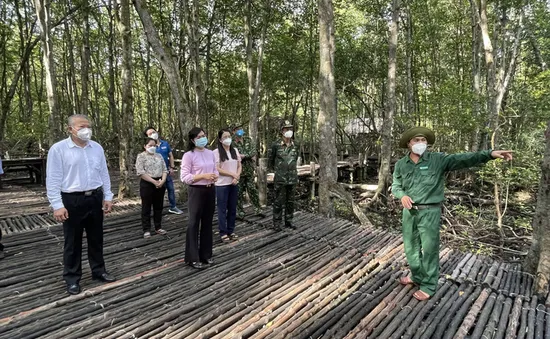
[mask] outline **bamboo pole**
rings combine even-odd
[[[510,320],[507,327],[506,332],[505,338],[508,339],[512,339],[517,337],[517,332],[519,325],[520,318],[523,301],[523,297],[519,296],[515,298],[514,305],[510,316]]]
[[[459,328],[453,338],[456,339],[463,339],[467,336],[474,324],[476,320],[477,316],[480,312],[488,298],[491,290],[488,288],[484,288],[481,292],[467,315]],[[480,321],[482,321],[481,318],[480,316]]]

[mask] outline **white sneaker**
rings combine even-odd
[[[169,213],[171,213],[179,215],[183,213],[179,208],[175,207],[173,208],[169,208]]]
[[[145,238],[149,238],[151,236],[150,232],[145,232],[143,236]]]

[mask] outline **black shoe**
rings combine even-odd
[[[92,276],[92,280],[99,280],[103,282],[112,282],[116,281],[116,278],[113,276],[107,273],[104,273],[99,276]]]
[[[296,226],[295,226],[290,222],[285,222],[285,227],[295,230],[296,230]]]
[[[4,251],[2,249],[0,252],[0,259],[4,259],[5,257]]]
[[[80,293],[81,292],[81,288],[80,288],[79,284],[67,284],[67,292],[71,295],[76,295]]]
[[[273,229],[276,231],[282,231],[281,223],[279,222],[274,222],[273,225]]]
[[[203,264],[200,262],[190,262],[189,265],[190,266],[193,268],[197,269],[201,269],[205,268]]]
[[[208,266],[212,265],[214,263],[213,259],[208,259],[206,260],[202,260],[203,266],[206,266],[204,265]]]

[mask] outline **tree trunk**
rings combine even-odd
[[[533,28],[529,27],[527,31],[527,33],[528,39],[530,44],[533,49],[534,56],[537,64],[540,67],[541,71],[546,71],[548,68],[548,66],[542,55],[538,42],[532,31]]]
[[[252,116],[252,99],[254,91],[254,83],[253,54],[253,35],[251,27],[252,5],[252,0],[246,0],[246,12],[244,20],[244,42],[246,53],[246,63],[248,84],[248,88],[249,108],[250,116]],[[254,138],[251,134],[251,138],[254,139]]]
[[[497,70],[493,48],[489,32],[487,17],[487,4],[486,0],[480,0],[480,7],[477,6],[477,0],[471,0],[471,4],[479,22],[485,57],[485,62],[487,70],[487,105],[489,116],[489,129],[493,134],[494,147],[498,148],[498,137],[499,115],[502,105],[502,101],[508,89],[515,72],[515,68],[520,47],[521,37],[523,30],[523,11],[519,16],[519,20],[511,53],[509,63],[503,62],[507,54],[506,50],[502,49],[499,54],[503,60],[500,64],[501,69]],[[497,79],[497,74],[501,75]]]
[[[49,117],[48,121],[50,130],[49,137],[49,142],[51,146],[56,140],[60,138],[62,128],[61,117],[58,105],[56,76],[55,69],[55,63],[53,49],[53,45],[50,34],[50,5],[49,0],[34,0],[35,4],[35,8],[37,15],[40,28],[40,35],[42,43],[43,57],[43,61],[45,73],[45,78],[48,104],[49,106]]]
[[[487,4],[486,0],[480,0],[480,6],[478,10],[477,0],[471,0],[472,5],[475,6],[475,11],[478,16],[478,24],[480,28],[484,51],[486,68],[487,68],[487,75],[486,79],[487,91],[487,97],[488,125],[489,131],[494,131],[498,128],[499,113],[495,104],[496,92],[497,85],[496,80],[496,66],[494,62],[493,49],[488,27],[487,16]],[[485,139],[483,147],[487,148],[489,142]]]
[[[477,0],[469,0],[476,14],[479,13],[478,19],[483,43],[487,73],[487,103],[489,118],[489,130],[491,133],[491,149],[499,149],[499,116],[503,99],[507,91],[515,72],[515,67],[519,53],[521,36],[523,29],[523,12],[520,13],[519,20],[512,49],[510,53],[510,60],[508,64],[504,63],[505,58],[508,53],[504,48],[497,53],[502,59],[500,63],[501,68],[498,72],[501,76],[497,78],[497,68],[495,64],[493,47],[489,33],[487,18],[487,4],[486,0],[480,0],[480,8],[477,4]],[[497,181],[494,184],[494,198],[497,217],[497,224],[503,236],[502,228],[503,212],[500,205],[500,188]],[[492,166],[498,166],[495,162]],[[485,148],[488,146],[484,143]]]
[[[414,117],[416,114],[416,108],[414,91],[413,70],[412,71],[413,65],[414,48],[413,45],[413,20],[410,8],[410,6],[407,6],[407,28],[406,35],[407,43],[406,52],[406,56],[407,90],[407,113],[409,118],[411,122],[415,121]]]
[[[185,134],[193,126],[189,115],[189,107],[184,93],[182,80],[177,63],[172,57],[171,50],[163,45],[161,41],[158,33],[154,25],[150,14],[143,0],[134,0],[134,6],[139,16],[146,34],[147,39],[166,76],[170,88],[178,118],[180,130]]]
[[[116,60],[115,50],[115,41],[116,39],[114,30],[114,18],[119,15],[114,15],[113,10],[113,0],[109,0],[108,4],[109,24],[108,59],[108,82],[107,97],[109,104],[109,115],[112,120],[112,128],[117,130],[120,128],[118,111],[115,98],[116,71],[115,58]],[[119,135],[118,133],[114,133],[112,141],[116,148],[117,153],[120,146]]]
[[[199,7],[198,0],[193,0],[190,7],[189,4],[190,0],[184,0],[183,3],[187,19],[186,21],[186,28],[188,35],[189,50],[191,61],[190,65],[195,98],[194,107],[194,111],[196,115],[195,120],[198,125],[202,125],[201,117],[206,117],[208,114],[204,98],[204,88],[202,80],[202,70],[200,60],[199,47],[200,49],[199,26],[198,17]]]
[[[388,72],[386,108],[381,132],[382,140],[378,186],[375,197],[373,199],[374,202],[387,190],[390,180],[391,170],[390,170],[392,150],[392,130],[394,117],[396,106],[396,78],[398,31],[399,9],[399,0],[392,0],[392,18],[389,27],[389,51]]]
[[[334,16],[332,0],[318,0],[320,61],[319,78],[319,110],[317,122],[317,126],[319,133],[319,162],[320,166],[319,179],[319,212],[323,215],[329,217],[334,216],[334,207],[330,196],[332,188],[336,186],[337,176],[337,152],[335,140],[337,117],[336,90],[334,76],[334,57],[335,49],[334,26]]]
[[[263,25],[258,46],[258,51],[256,68],[254,71],[253,40],[253,35],[251,27],[252,7],[252,0],[247,0],[246,4],[247,8],[244,22],[245,40],[244,38],[246,53],[247,74],[248,82],[249,114],[249,132],[250,136],[253,140],[257,140],[258,134],[259,106],[259,97],[261,81],[263,57],[263,47],[268,24],[270,4],[267,0],[264,13]]]
[[[543,160],[541,166],[541,177],[538,191],[537,204],[532,224],[533,230],[532,244],[525,264],[527,270],[536,274],[535,290],[538,294],[545,295],[548,291],[550,275],[550,214],[549,210],[550,202],[550,121],[549,119],[545,135],[546,137],[546,146]]]
[[[82,38],[81,65],[81,81],[80,112],[87,115],[89,110],[89,92],[88,88],[89,78],[90,50],[90,46],[89,37],[90,33],[89,12],[90,8],[89,7],[88,0],[84,0],[83,5],[83,18],[84,30]]]
[[[481,99],[482,95],[481,90],[481,72],[480,53],[479,28],[477,24],[477,6],[471,4],[472,24],[472,91],[473,95],[472,110],[472,115],[475,126],[474,125],[474,130],[471,136],[470,144],[470,148],[472,152],[478,151],[480,142],[481,130],[481,117],[482,113],[481,108]]]
[[[24,100],[24,106],[21,111],[21,121],[28,122],[32,120],[33,106],[33,102],[31,90],[31,80],[30,65],[27,59],[23,64],[22,72],[23,82],[22,82],[20,98],[23,107],[23,98]],[[15,6],[19,31],[20,49],[20,54],[24,55],[26,47],[26,43],[27,39],[32,39],[32,34],[29,28],[35,24],[30,25],[29,20],[24,20],[28,17],[27,8],[20,10],[19,1],[17,0],[13,2]],[[25,18],[24,19],[21,12],[25,12]]]
[[[69,26],[68,22],[64,22],[64,35],[66,47],[66,51],[64,54],[66,58],[64,58],[65,62],[65,70],[66,84],[67,95],[65,98],[62,94],[61,97],[67,99],[69,103],[70,114],[81,114],[80,109],[79,101],[78,88],[76,78],[76,73],[74,52],[75,46],[73,42],[72,30]],[[66,105],[62,107],[67,107]]]
[[[121,84],[122,106],[120,113],[118,135],[119,133],[119,161],[120,179],[118,195],[119,199],[132,196],[130,181],[130,174],[132,163],[131,145],[133,132],[133,104],[132,83],[133,79],[132,68],[132,44],[130,14],[130,5],[129,0],[120,0],[120,18],[118,22],[118,31],[121,36],[122,44]]]
[[[13,76],[13,78],[2,101],[0,111],[0,141],[4,140],[6,122],[11,108],[11,103],[15,95],[19,80],[23,74],[24,68],[28,65],[31,54],[39,39],[32,40],[32,34],[24,47],[26,48],[22,52],[21,59],[19,63],[19,67]],[[31,32],[34,28],[34,23],[31,27]]]
[[[260,113],[260,94],[263,62],[264,46],[265,41],[269,22],[270,10],[270,1],[266,1],[266,11],[264,14],[264,21],[261,34],[260,39],[258,46],[258,55],[255,81],[254,92],[251,105],[252,109],[250,113],[250,123],[249,127],[250,131],[250,135],[256,140],[258,133],[258,124]]]
[[[217,12],[218,2],[214,0],[213,1],[206,39],[205,65],[204,80],[205,88],[204,95],[204,99],[206,103],[208,111],[210,108],[210,91],[212,88],[211,77],[212,79],[212,70],[211,72],[212,60],[211,56],[212,54],[212,41],[214,33],[214,29],[217,27],[215,20]],[[204,128],[208,129],[210,121],[210,116],[208,115],[204,118],[206,118],[206,123]]]

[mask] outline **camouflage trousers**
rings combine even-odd
[[[238,185],[239,190],[238,193],[237,206],[238,216],[244,216],[244,210],[243,205],[245,197],[245,193],[247,192],[251,202],[257,212],[259,212],[261,209],[258,192],[254,180],[254,176],[246,176],[240,178]]]
[[[286,226],[292,225],[294,211],[295,185],[275,184],[275,195],[273,205],[273,221],[274,225],[279,225],[282,223],[283,211],[284,210],[285,227]]]

